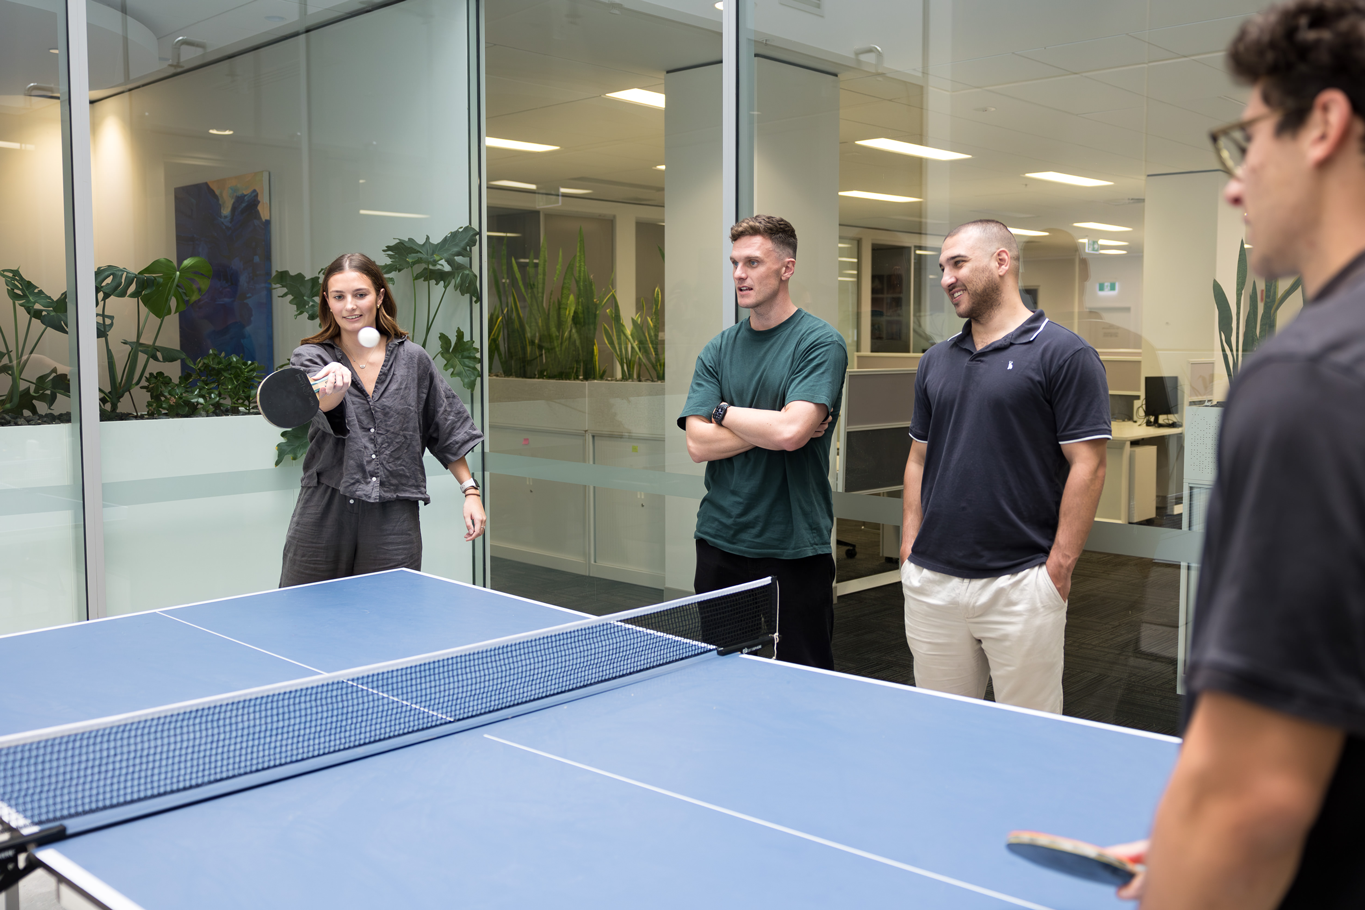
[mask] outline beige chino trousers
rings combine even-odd
[[[915,684],[920,687],[975,698],[984,698],[988,677],[992,680],[997,703],[1062,713],[1062,677],[1066,604],[1043,565],[1001,577],[975,579],[961,578],[932,571],[906,561],[900,569],[905,602],[906,637],[914,659]]]

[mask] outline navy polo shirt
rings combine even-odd
[[[924,568],[962,578],[989,578],[1018,572],[1046,562],[1055,537],[1061,498],[1069,467],[1060,445],[1112,436],[1106,376],[1097,352],[1076,334],[1048,320],[1040,309],[1010,334],[977,351],[968,321],[962,332],[933,346],[922,356],[917,371],[910,437],[928,446],[920,494],[923,520],[908,560]]]

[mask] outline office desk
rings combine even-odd
[[[1136,515],[1130,515],[1130,498],[1135,479],[1130,466],[1133,443],[1183,433],[1182,427],[1150,427],[1130,422],[1113,422],[1112,427],[1113,436],[1106,446],[1106,478],[1096,516],[1097,520],[1125,523],[1150,517],[1155,505],[1155,490],[1152,491],[1152,501],[1148,504],[1145,494]]]

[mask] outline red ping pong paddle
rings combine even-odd
[[[1009,851],[1019,857],[1049,869],[1086,880],[1115,887],[1126,885],[1141,870],[1141,866],[1095,845],[1073,839],[1031,831],[1013,831],[1008,836],[1006,846]]]
[[[263,379],[258,388],[257,401],[261,413],[269,423],[283,429],[291,429],[309,422],[319,408],[317,390],[326,379],[311,380],[305,370],[295,367],[286,367],[270,374]]]

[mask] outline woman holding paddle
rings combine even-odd
[[[328,266],[322,278],[318,333],[304,339],[291,358],[291,365],[306,371],[318,393],[319,410],[312,418],[299,496],[285,541],[281,587],[398,568],[420,569],[422,550],[417,503],[429,503],[423,461],[424,450],[436,457],[460,482],[467,542],[481,536],[487,519],[465,455],[484,438],[428,353],[398,326],[392,293],[380,268],[363,253],[341,255]]]

